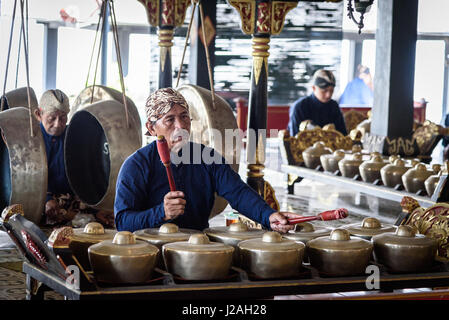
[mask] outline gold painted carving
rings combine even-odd
[[[190,0],[176,0],[175,19],[175,26],[179,27],[183,25],[187,9],[190,6],[191,2]]]
[[[257,12],[258,14],[256,22],[256,32],[259,33],[264,33],[269,34],[271,30],[271,7],[269,2],[263,2],[258,5],[258,10]]]
[[[446,129],[441,126],[434,123],[430,121],[426,120],[420,127],[415,130],[413,136],[416,140],[416,142],[419,148],[421,155],[430,155],[433,149],[439,141],[442,135],[446,135]]]
[[[338,149],[351,150],[353,145],[353,142],[350,136],[345,136],[341,133],[330,126],[322,129],[318,125],[312,129],[306,129],[299,132],[296,136],[292,137],[286,134],[283,139],[287,141],[295,164],[300,164],[304,162],[302,155],[303,151],[312,146],[315,142],[322,141],[325,145],[325,146],[330,148],[334,151]]]
[[[157,27],[159,24],[159,0],[137,0],[140,2],[145,6],[148,21],[151,26]]]
[[[426,209],[419,207],[414,209],[405,223],[407,225],[415,227],[418,231],[420,233],[435,239],[438,241],[438,259],[444,261],[449,261],[449,204],[445,203],[434,203],[436,204]]]
[[[412,140],[400,137],[398,138],[391,139],[387,137],[386,136],[385,141],[387,144],[387,151],[389,155],[397,154],[401,154],[401,149],[406,156],[411,156],[415,154],[415,150],[414,146],[415,138],[412,138]]]
[[[276,35],[280,34],[283,28],[286,15],[289,11],[293,9],[297,6],[297,2],[292,2],[274,1],[272,4],[272,15],[271,20],[272,18],[271,27],[271,33],[272,35]]]
[[[158,33],[160,52],[160,67],[162,72],[163,72],[165,68],[165,64],[167,57],[171,57],[171,48],[173,45],[173,36],[174,32],[173,29],[159,29]]]
[[[252,0],[228,0],[228,3],[232,6],[239,12],[241,19],[241,27],[242,31],[246,34],[253,34],[254,30],[255,21],[256,1]]]
[[[269,182],[265,181],[264,182],[264,199],[271,208],[277,211],[281,210],[280,209],[279,203],[275,196],[275,191],[273,187],[271,186]]]
[[[266,78],[268,77],[268,59],[269,53],[268,51],[270,47],[268,44],[271,38],[254,37],[252,41],[252,45],[253,51],[252,53],[253,57],[253,64],[255,84],[257,85],[259,81],[261,71],[264,69],[265,70]]]
[[[352,109],[344,113],[344,119],[347,130],[349,132],[357,127],[357,125],[369,118],[363,113]]]
[[[173,0],[164,0],[162,1],[162,5],[161,18],[162,18],[161,25],[164,26],[174,26],[175,20],[175,1]]]

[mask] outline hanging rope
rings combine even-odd
[[[199,4],[201,19],[202,32],[203,36],[204,44],[206,55],[207,64],[209,76],[210,85],[211,89],[211,95],[213,108],[214,112],[216,109],[215,100],[214,87],[212,73],[210,62],[210,58],[209,53],[208,46],[206,42],[206,36],[204,24],[204,14],[202,4],[200,0]]]
[[[34,137],[33,126],[33,122],[31,106],[30,81],[29,83],[29,65],[28,46],[28,42],[26,38],[25,32],[24,21],[24,0],[21,0],[21,12],[22,22],[21,20],[22,26],[22,32],[24,47],[25,59],[26,69],[27,87],[27,91],[28,105],[29,111],[30,129],[31,137]],[[26,0],[26,6],[28,6],[28,0]]]
[[[22,38],[20,35],[22,34],[23,30],[22,24],[21,27],[19,35],[19,44],[17,58],[16,70],[15,79],[15,89],[17,89],[18,85],[18,79],[20,63],[20,57],[22,50],[21,51]],[[26,3],[26,38],[28,47],[29,49],[29,23],[28,4],[28,0]]]
[[[119,42],[118,35],[117,25],[115,11],[113,0],[110,0],[109,3],[110,7],[111,23],[112,26],[115,43],[116,53],[118,64],[119,73],[122,92],[123,103],[125,108],[126,118],[126,123],[128,129],[129,127],[129,121],[128,110],[127,101],[125,93],[125,88],[121,58]]]
[[[86,77],[85,87],[89,86],[88,85],[92,63],[93,58],[95,50],[96,43],[98,35],[99,27],[101,23],[101,19],[102,15],[100,13],[98,21],[95,35],[94,42],[91,54],[90,61],[88,69],[87,78]],[[100,7],[103,8],[103,5]],[[101,8],[101,12],[103,12]]]
[[[105,22],[106,16],[106,10],[107,0],[103,0],[102,5],[102,11],[100,17],[100,18],[102,29],[100,36],[100,41],[97,55],[96,64],[94,75],[93,85],[92,88],[91,103],[93,103],[93,100],[96,82],[96,78],[98,69],[98,65],[102,46],[103,38],[105,36],[103,31],[103,27]],[[97,27],[97,33],[98,31],[98,26],[100,25],[100,21]]]
[[[9,66],[10,55],[11,51],[13,34],[16,10],[17,0],[15,0],[13,10],[11,26],[10,31],[10,36],[9,41],[7,58],[5,74],[4,81],[2,96],[1,102],[0,111],[3,111],[4,107],[4,99],[6,91],[7,78],[8,74]]]
[[[181,62],[179,70],[177,77],[176,88],[177,88],[179,84],[180,76],[182,72],[183,63],[188,42],[190,34],[191,27],[194,17],[196,7],[197,3],[195,1],[191,1],[193,2],[193,7],[191,16],[187,32],[181,60]]]
[[[21,38],[19,34],[19,43],[17,59],[16,70],[15,87],[17,90],[18,82],[18,77],[20,62],[20,56],[21,50],[22,36]],[[20,34],[22,33],[22,27],[21,29]]]
[[[111,18],[111,24],[112,28],[117,59],[118,63],[119,75],[122,93],[123,103],[125,108],[126,120],[126,128],[129,128],[129,120],[128,105],[125,93],[125,88],[121,58],[120,48],[118,34],[118,30],[114,5],[113,0],[103,0],[101,7],[101,12],[99,16],[99,20],[97,25],[95,38],[90,60],[88,74],[86,80],[85,87],[87,87],[89,80],[93,57],[95,50],[99,30],[101,25],[100,43],[99,41],[95,70],[93,82],[91,95],[91,99],[90,103],[93,103],[98,68],[102,46],[103,39],[108,36],[104,31],[104,26],[107,21],[106,19]],[[106,16],[106,11],[109,6],[109,16]]]
[[[198,3],[200,11],[200,21],[202,29],[202,33],[204,42],[204,46],[206,55],[207,64],[209,79],[211,90],[211,95],[213,110],[216,110],[214,89],[212,73],[208,48],[206,41],[206,36],[204,24],[204,14],[202,5],[201,1],[197,0],[192,0],[193,6],[191,17],[188,29],[184,46],[183,53],[177,79],[176,87],[178,87],[184,59],[185,55],[186,48],[188,43],[190,32],[191,27],[194,16],[195,10],[197,3]]]

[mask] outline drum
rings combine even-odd
[[[2,134],[0,141],[0,210],[11,204],[21,204],[26,218],[37,224],[41,219],[44,208],[46,196],[48,179],[48,174],[46,152],[42,133],[37,121],[33,116],[33,137],[31,137],[29,112],[28,108],[22,107],[16,107],[0,112],[0,127]]]
[[[114,100],[105,100],[84,106],[73,114],[67,128],[64,148],[66,172],[71,187],[75,194],[85,203],[94,208],[106,211],[113,212],[117,176],[121,166],[127,157],[141,147],[141,133],[140,120],[137,124],[134,116],[129,116],[129,126],[127,128],[124,105]]]
[[[191,140],[197,143],[201,143],[209,147],[213,148],[221,154],[231,166],[234,171],[238,173],[239,164],[241,141],[236,119],[229,104],[221,97],[215,94],[215,111],[212,102],[211,91],[195,85],[186,84],[176,88],[184,97],[189,105],[190,113],[192,119],[191,132]],[[209,218],[212,218],[222,212],[226,207],[228,203],[224,198],[217,196]],[[235,133],[235,138],[230,147],[226,146],[226,131]]]

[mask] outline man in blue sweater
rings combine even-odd
[[[115,203],[114,209],[116,226],[119,231],[134,231],[147,228],[155,228],[170,221],[182,228],[202,230],[208,227],[208,221],[215,199],[215,193],[225,198],[230,204],[232,208],[261,224],[266,228],[281,232],[286,232],[294,227],[287,224],[287,218],[299,216],[289,212],[276,212],[251,188],[242,180],[216,151],[203,145],[188,141],[191,127],[191,121],[188,104],[182,95],[172,88],[164,88],[156,91],[148,98],[145,108],[148,120],[146,126],[150,135],[155,136],[164,135],[171,153],[171,166],[177,191],[170,191],[166,170],[160,159],[157,149],[156,141],[138,150],[126,159],[121,168],[117,179]]]
[[[322,69],[315,71],[312,81],[312,88],[313,92],[308,96],[300,98],[291,105],[289,111],[289,122],[287,128],[291,136],[295,136],[299,131],[299,126],[303,120],[311,120],[313,124],[322,127],[327,124],[334,123],[336,130],[340,131],[343,135],[347,135],[347,132],[343,116],[336,101],[331,99],[333,94],[336,82],[332,72]]]

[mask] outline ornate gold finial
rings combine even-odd
[[[258,84],[262,68],[265,72],[267,78],[268,76],[268,68],[269,44],[270,38],[254,37],[252,41],[253,41],[252,47],[254,52],[252,53],[253,57],[254,77],[256,85]]]

